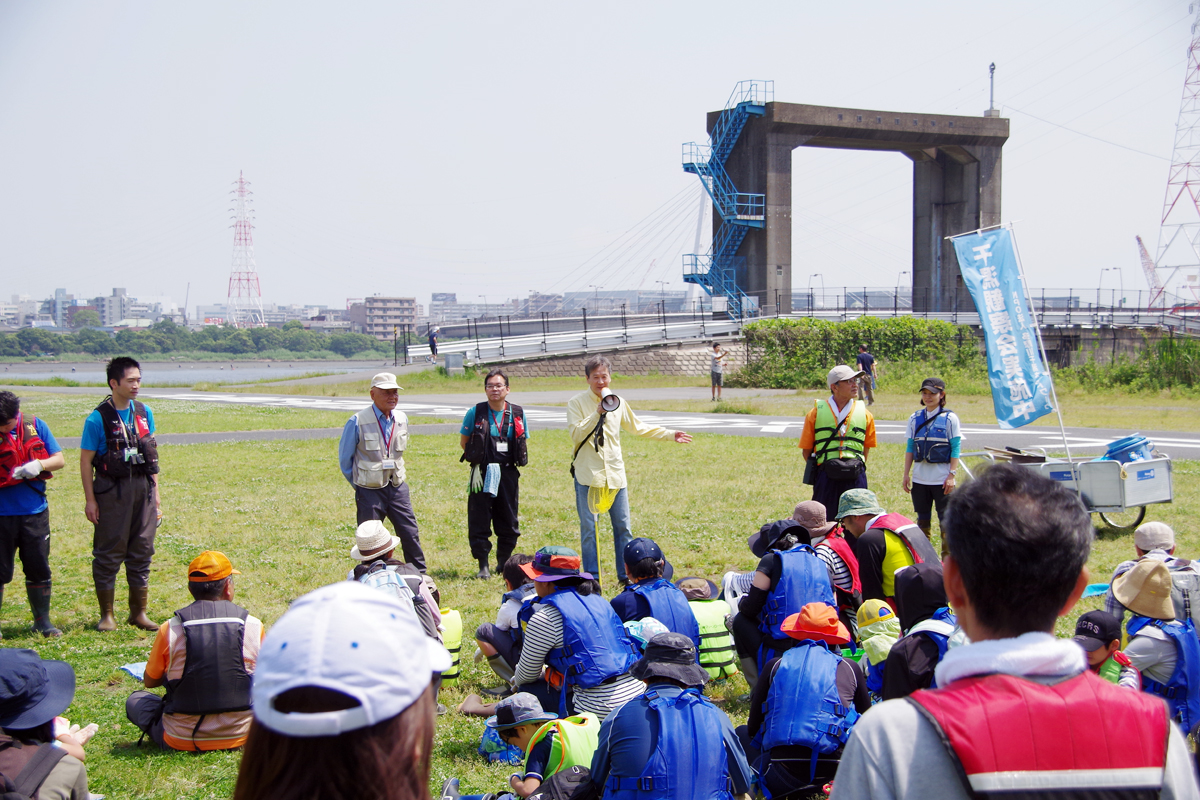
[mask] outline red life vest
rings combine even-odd
[[[852,594],[859,594],[861,590],[858,561],[845,537],[842,529],[838,527],[832,530],[820,544],[828,546],[831,550],[839,556],[846,565],[852,577]]]
[[[882,529],[895,533],[905,545],[916,563],[940,563],[940,558],[923,532],[915,523],[902,515],[895,513],[888,513],[877,518],[868,529]]]
[[[25,417],[19,413],[16,428],[13,432],[17,435],[8,434],[0,435],[0,489],[24,483],[24,479],[12,479],[12,470],[35,459],[39,460],[50,459],[50,454],[36,430],[36,417]],[[36,479],[43,481],[50,479],[53,474],[44,470]]]
[[[1158,797],[1163,783],[1169,725],[1166,706],[1157,698],[1117,686],[1086,670],[1079,675],[1050,686],[1015,676],[998,674],[957,680],[945,688],[918,691],[907,698],[935,727],[958,767],[969,797],[1073,798],[1100,797],[1110,800]]]

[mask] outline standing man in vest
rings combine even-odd
[[[633,412],[628,403],[609,392],[612,365],[608,358],[597,354],[586,361],[584,371],[590,389],[571,398],[567,410],[568,429],[575,446],[571,469],[579,518],[583,569],[600,580],[600,568],[596,533],[597,517],[589,508],[589,491],[594,488],[614,491],[616,495],[608,512],[613,529],[616,567],[620,583],[628,583],[623,558],[624,548],[632,539],[626,477],[619,438],[623,430],[645,438],[673,440],[684,445],[692,440],[689,434],[643,423]]]
[[[471,464],[468,501],[468,538],[472,555],[479,564],[478,579],[489,579],[490,533],[494,526],[497,543],[496,575],[501,574],[505,563],[514,551],[520,534],[518,512],[520,467],[527,465],[527,443],[528,431],[522,408],[506,401],[509,390],[508,376],[500,368],[489,370],[485,378],[487,400],[466,411],[460,431],[460,446],[464,452],[460,460]]]
[[[166,686],[165,697],[146,691],[135,691],[126,701],[127,718],[161,749],[188,751],[227,750],[244,745],[252,720],[250,686],[264,632],[262,622],[232,602],[234,595],[233,575],[240,574],[222,552],[206,550],[190,563],[188,573],[188,588],[195,602],[179,611],[159,628],[145,668],[144,683],[147,688]]]
[[[147,617],[149,571],[154,550],[154,536],[162,512],[158,478],[159,468],[153,411],[136,399],[142,379],[138,362],[128,357],[116,357],[109,362],[105,370],[111,393],[85,420],[81,440],[80,470],[85,500],[85,516],[94,526],[92,575],[100,611],[99,631],[111,631],[117,629],[113,612],[116,576],[124,562],[129,590],[129,623],[144,630],[156,630],[159,626]]]
[[[65,457],[44,420],[20,413],[20,399],[12,392],[0,391],[0,601],[3,596],[3,586],[12,581],[15,555],[19,552],[25,579],[27,594],[34,617],[34,629],[47,637],[62,636],[61,631],[50,622],[51,572],[48,559],[50,530],[45,481],[65,465]]]
[[[812,499],[825,505],[828,519],[834,520],[841,494],[850,489],[867,487],[866,462],[869,449],[877,445],[874,419],[864,403],[855,399],[859,379],[864,373],[840,364],[828,373],[827,380],[831,395],[828,399],[815,401],[814,407],[806,416],[799,442],[805,464],[815,454],[816,468]]]
[[[1070,612],[1088,584],[1087,560],[1094,533],[1088,513],[1074,492],[1021,466],[997,465],[952,495],[944,528],[950,551],[943,568],[946,593],[971,644],[951,649],[936,669],[937,687],[875,705],[858,721],[844,751],[833,787],[832,799],[861,798],[964,800],[969,797],[1200,797],[1193,765],[1184,736],[1170,720],[1161,699],[1113,685],[1088,670],[1083,651],[1072,639],[1054,637],[1056,618]]]
[[[852,489],[842,494],[836,516],[842,523],[844,530],[856,538],[855,552],[858,560],[862,599],[883,599],[895,610],[895,575],[898,570],[916,563],[940,563],[940,558],[917,524],[899,514],[889,513],[880,507],[875,494],[868,489]]]
[[[396,409],[399,387],[393,373],[378,373],[371,380],[370,396],[373,403],[350,418],[345,424],[339,445],[339,466],[346,480],[354,487],[357,512],[357,525],[372,520],[390,520],[400,541],[405,563],[411,564],[424,573],[426,566],[420,542],[417,521],[412,509],[403,456],[407,443],[407,416]]]

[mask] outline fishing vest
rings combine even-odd
[[[248,611],[229,601],[198,600],[177,612],[185,638],[186,656],[181,679],[167,681],[164,712],[170,714],[205,715],[251,709],[250,675],[245,668],[244,657],[245,628]]]
[[[675,697],[667,698],[652,689],[644,695],[657,719],[657,744],[639,776],[610,776],[605,785],[604,800],[692,800],[699,797],[708,800],[733,800],[732,787],[722,733],[724,712],[715,707],[694,689],[685,690]]]
[[[900,514],[888,513],[875,520],[867,530],[878,529],[895,534],[902,543],[915,563],[941,563],[940,558],[923,532],[915,523]],[[894,596],[894,571],[890,572],[885,568],[882,578],[886,594],[887,584],[892,583],[892,592],[887,596]]]
[[[1142,690],[1155,694],[1166,700],[1172,717],[1180,721],[1184,731],[1190,731],[1200,720],[1200,639],[1190,618],[1179,624],[1171,624],[1166,621],[1133,615],[1127,626],[1127,632],[1131,639],[1141,630],[1149,626],[1158,628],[1174,643],[1177,656],[1175,667],[1170,679],[1164,684],[1154,680],[1142,673]]]
[[[534,747],[553,731],[555,735],[551,741],[551,752],[541,779],[543,783],[552,775],[564,769],[574,766],[590,767],[594,753],[598,747],[598,738],[600,723],[599,718],[589,712],[583,714],[550,721],[539,727],[530,740],[525,752],[524,771],[528,773],[528,761]]]
[[[854,708],[843,704],[837,685],[837,669],[843,658],[832,653],[824,643],[801,639],[797,645],[782,655],[770,685],[767,699],[763,707],[764,719],[755,740],[764,752],[780,746],[803,746],[811,749],[810,778],[811,782],[819,755],[832,753],[845,744],[859,715]]]
[[[156,439],[150,431],[147,411],[144,404],[135,400],[131,401],[133,412],[133,430],[128,430],[120,414],[114,406],[110,394],[95,410],[99,413],[105,435],[106,451],[93,459],[94,476],[102,475],[114,479],[157,474],[159,469]],[[135,449],[137,454],[127,458],[126,451]]]
[[[450,668],[441,674],[443,686],[457,686],[460,675],[461,649],[463,625],[460,612],[452,609],[445,609],[440,611],[443,643],[450,656],[452,662]]]
[[[914,427],[913,446],[913,461],[924,462],[935,464],[951,462],[951,445],[949,431],[950,409],[941,408],[933,418],[927,418],[925,409],[917,410],[910,419]]]
[[[815,401],[816,415],[814,430],[814,447],[813,452],[817,458],[817,464],[821,465],[830,458],[856,458],[862,461],[864,456],[867,421],[867,412],[865,404],[856,400],[851,400],[852,408],[840,424],[827,399]]]
[[[506,403],[498,427],[500,437],[491,436],[491,410],[487,401],[475,405],[474,424],[460,460],[475,464],[497,463],[503,465],[526,466],[528,462],[525,420],[523,410],[519,405]],[[500,453],[497,446],[499,442],[508,442],[509,452]],[[505,430],[511,428],[511,438],[505,434]]]
[[[49,459],[50,455],[36,428],[36,418],[18,413],[16,429],[10,434],[0,434],[0,489],[24,483],[26,479],[12,478],[13,470],[33,460],[42,460]],[[52,473],[44,470],[33,480],[45,481],[52,477]]]
[[[592,688],[626,673],[639,656],[636,646],[630,641],[620,620],[607,600],[598,594],[582,595],[572,588],[564,587],[541,599],[540,603],[554,607],[560,612],[563,624],[563,646],[549,651],[545,660],[549,666],[563,675],[566,684],[583,688]]]
[[[1147,800],[1158,797],[1163,784],[1169,726],[1167,711],[1157,699],[1110,684],[1086,669],[1082,674],[1049,686],[1014,676],[1000,674],[962,679],[943,689],[919,690],[907,698],[935,728],[958,769],[967,796],[982,798],[1021,798],[1025,800],[1073,798],[1102,798],[1106,800]]]
[[[645,599],[650,609],[650,616],[664,624],[669,631],[689,637],[695,646],[699,657],[701,642],[700,630],[696,619],[683,592],[671,583],[661,577],[647,582],[630,584],[626,589]]]
[[[359,412],[355,416],[358,429],[358,439],[354,457],[352,473],[353,481],[356,486],[375,489],[390,485],[400,486],[406,478],[403,456],[407,441],[407,417],[402,413],[394,412],[391,441],[385,438],[374,404]],[[392,462],[392,468],[385,468],[385,461]]]
[[[770,592],[761,616],[759,628],[764,635],[777,640],[790,640],[788,634],[782,631],[781,625],[789,615],[800,612],[804,605],[814,602],[821,602],[834,607],[834,596],[826,567],[810,546],[802,544],[785,551],[774,550],[780,565],[780,577]]]
[[[722,600],[689,600],[688,605],[697,622],[700,640],[699,655],[699,663],[708,673],[711,679],[718,680],[730,677],[738,673],[737,656],[732,637],[726,626],[725,620],[730,611],[729,604]]]

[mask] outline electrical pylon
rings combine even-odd
[[[243,172],[239,171],[239,177],[230,193],[236,195],[235,215],[233,219],[234,245],[227,300],[227,322],[238,328],[265,327],[265,321],[261,298],[261,290],[253,254],[252,193],[246,188],[251,184],[244,180]]]

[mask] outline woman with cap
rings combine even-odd
[[[41,659],[32,649],[0,648],[0,755],[0,773],[15,783],[22,794],[44,800],[85,800],[89,797],[83,747],[97,730],[95,723],[82,729],[59,716],[73,701],[76,680],[73,668],[67,662]]]
[[[944,381],[936,376],[924,380],[920,389],[921,408],[912,415],[907,424],[907,439],[902,486],[903,491],[911,494],[918,525],[928,538],[932,524],[932,508],[935,505],[940,525],[948,498],[955,487],[962,435],[960,423],[956,414],[945,407],[946,397]]]
[[[450,656],[438,642],[426,636],[410,605],[358,583],[346,581],[326,586],[299,598],[267,634],[261,649],[253,686],[254,717],[239,773],[234,800],[370,797],[385,800],[428,800],[430,759],[435,723],[435,692],[439,674],[450,667]]]
[[[601,725],[599,743],[591,767],[591,782],[606,800],[696,799],[729,800],[750,791],[751,773],[742,747],[727,715],[700,694],[709,674],[697,663],[695,647],[685,635],[667,632],[651,638],[644,656],[633,665],[630,673],[646,683],[645,693],[620,707]]]
[[[613,709],[642,693],[644,685],[629,674],[629,668],[639,655],[613,608],[600,594],[591,574],[581,572],[581,559],[576,552],[566,547],[548,546],[537,551],[532,562],[521,567],[534,580],[539,599],[520,615],[527,618],[521,653],[515,672],[514,686],[537,686],[547,666],[553,672],[547,676],[550,683],[563,686],[557,701],[560,718],[567,716],[567,690],[573,693],[571,704],[575,713],[591,712],[603,721]],[[550,707],[546,699],[540,698],[544,707]]]
[[[840,655],[840,647],[850,642],[850,635],[831,606],[821,603],[810,603],[784,621],[781,629],[796,641],[796,645],[766,665],[752,695],[747,726],[738,730],[766,795],[778,797],[826,782],[834,776],[842,749],[857,718],[872,705],[859,664]]]
[[[675,584],[685,597],[698,625],[700,645],[698,653],[700,665],[705,668],[712,680],[723,680],[738,673],[738,658],[728,624],[732,609],[726,601],[719,598],[719,589],[712,581],[699,577],[685,577]]]

